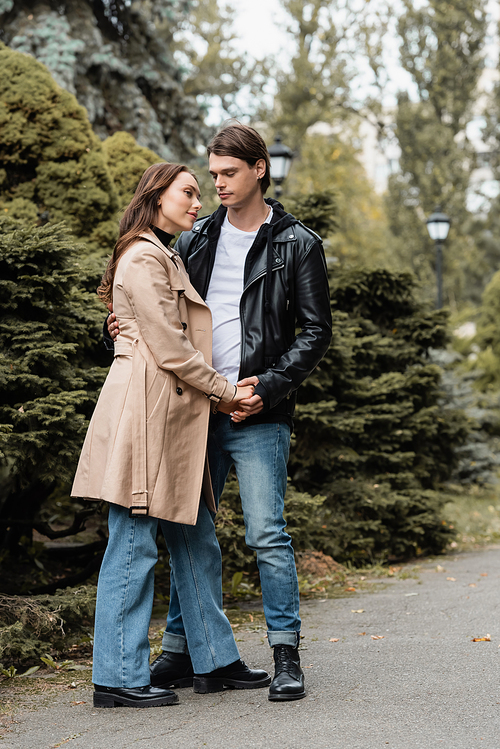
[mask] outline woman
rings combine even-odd
[[[72,496],[109,501],[109,539],[98,582],[94,645],[94,703],[96,707],[130,706],[145,707],[171,704],[178,699],[173,691],[150,686],[148,628],[152,608],[157,525],[161,518],[184,620],[190,624],[187,639],[195,674],[216,674],[231,664],[238,664],[257,687],[269,682],[265,671],[251,671],[241,662],[228,620],[222,610],[220,553],[212,519],[215,507],[206,459],[208,424],[211,405],[231,410],[239,400],[250,397],[254,388],[237,388],[211,367],[211,313],[191,284],[179,256],[168,245],[176,231],[191,229],[201,207],[198,184],[193,174],[183,165],[157,164],[146,170],[120,224],[119,238],[98,292],[103,302],[112,302],[122,327],[115,343],[115,357],[88,429],[72,490]],[[190,529],[203,527],[204,549],[190,548]],[[198,565],[197,550],[206,569]]]

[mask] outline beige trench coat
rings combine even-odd
[[[178,254],[163,245],[151,231],[130,247],[118,262],[113,289],[113,304],[120,326],[120,334],[115,342],[115,358],[103,387],[86,436],[72,489],[71,496],[106,501],[134,509],[133,514],[150,516],[191,525],[195,525],[202,491],[209,509],[215,510],[206,454],[211,400],[230,402],[234,395],[234,387],[211,367],[212,337],[212,322],[210,310],[193,287]]]

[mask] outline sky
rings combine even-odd
[[[286,33],[283,31],[286,15],[281,6],[279,0],[231,0],[231,6],[235,11],[235,30],[240,40],[241,48],[255,58],[260,58],[272,53],[283,51],[282,59],[286,60],[287,52],[290,48]],[[386,54],[387,66],[391,73],[391,80],[388,89],[388,94],[387,106],[394,106],[396,99],[396,94],[399,89],[406,89],[412,95],[413,85],[408,74],[402,70],[399,64],[398,45],[397,40],[388,38],[386,42]],[[492,66],[496,65],[498,54],[498,38],[496,34],[488,43],[488,63]],[[489,0],[488,9],[492,22],[492,29],[500,17],[500,3],[496,0]],[[362,90],[364,86],[365,74],[361,74],[359,84]],[[379,0],[371,0],[372,7],[377,6]],[[366,69],[366,82],[370,72]]]
[[[286,16],[280,5],[279,0],[232,0],[231,5],[236,12],[235,30],[240,38],[244,49],[256,58],[264,57],[271,52],[286,46],[286,34],[280,29],[280,19],[281,27]]]
[[[281,52],[280,58],[286,65],[286,60],[291,50],[290,41],[284,29],[287,17],[278,0],[232,0],[231,7],[236,11],[234,28],[239,38],[239,46],[253,57],[258,58]],[[393,106],[396,102],[396,94],[399,89],[412,89],[413,85],[408,74],[399,67],[398,56],[398,47],[396,39],[387,39],[386,44],[386,50],[387,68],[392,71],[391,79],[387,91],[386,106]],[[357,81],[360,91],[360,97],[364,98],[366,94],[370,73],[364,60],[360,60],[358,67],[360,74]],[[371,0],[372,7],[376,7],[380,0]]]

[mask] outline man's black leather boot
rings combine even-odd
[[[149,685],[141,687],[131,688],[118,688],[101,686],[96,684],[94,686],[93,703],[94,707],[109,708],[121,706],[139,708],[155,707],[174,704],[179,701],[176,694],[168,689],[160,689]]]
[[[168,651],[164,651],[150,664],[151,683],[153,686],[165,688],[170,687],[190,687],[193,683],[193,669],[191,659],[188,653],[177,653]]]
[[[209,693],[222,691],[224,688],[245,689],[253,689],[268,686],[272,679],[266,671],[259,669],[250,669],[241,659],[227,666],[220,668],[206,674],[195,674],[193,681],[193,690],[197,693]]]
[[[298,653],[298,649],[291,646],[278,644],[273,647],[273,655],[275,663],[275,675],[269,690],[269,700],[274,701],[294,700],[303,698],[305,696],[304,679],[304,675],[300,665],[300,658]]]

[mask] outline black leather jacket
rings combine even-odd
[[[327,271],[321,239],[291,215],[286,213],[279,202],[267,198],[267,203],[273,206],[272,223],[261,226],[246,259],[244,274],[244,289],[240,303],[241,337],[240,378],[256,375],[260,378],[255,392],[263,398],[264,411],[243,421],[241,427],[254,423],[285,421],[290,424],[295,405],[297,389],[313,370],[327,351],[331,338],[331,314]],[[192,283],[202,298],[206,298],[214,262],[217,243],[227,210],[222,205],[215,213],[197,221],[190,232],[184,232],[175,245],[188,271]]]

